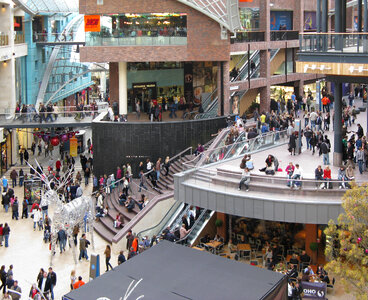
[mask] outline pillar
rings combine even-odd
[[[368,32],[368,0],[364,0],[364,32]],[[363,52],[366,53],[368,52],[368,41],[366,36],[364,36],[363,41]]]
[[[335,0],[335,33],[343,32],[342,31],[342,0]],[[341,36],[339,36],[337,35],[335,39],[335,50],[342,50],[342,41]]]
[[[358,27],[357,31],[360,32],[362,31],[362,1],[358,1],[357,13],[358,15]]]
[[[333,165],[338,167],[341,166],[342,160],[342,83],[337,82],[335,83],[334,94],[334,128],[333,126],[334,132],[334,144],[333,161]]]
[[[103,94],[104,96],[106,92],[106,73],[104,72],[100,72],[100,90]]]
[[[229,61],[225,61],[221,62],[218,62],[217,82],[218,110],[218,114],[219,116],[223,115],[227,115],[232,113],[230,105],[230,96],[229,83],[230,65]]]
[[[368,32],[368,1],[366,0],[364,0],[364,32]]]
[[[259,21],[260,27],[260,31],[264,31],[264,41],[266,42],[270,41],[270,0],[260,0],[260,23]]]
[[[17,133],[15,128],[13,128],[11,134],[11,162],[9,159],[9,165],[14,165],[17,163],[18,145],[17,137]],[[8,156],[9,158],[9,153]]]
[[[325,33],[328,32],[328,0],[322,0],[322,5],[321,24],[321,31]],[[325,35],[323,35],[320,41],[322,41],[322,47],[323,51],[327,51],[328,39],[329,38]]]
[[[322,14],[321,18],[322,18],[321,26],[322,32],[328,32],[328,0],[322,0]],[[338,1],[340,0],[336,0]]]
[[[119,62],[119,114],[122,115],[126,115],[127,113],[128,104],[127,89],[127,62]]]
[[[341,5],[342,5],[341,9],[342,19],[342,25],[341,23],[342,29],[341,27],[342,31],[342,32],[346,32],[346,0],[341,0]]]
[[[261,50],[260,53],[260,77],[265,78],[267,83],[268,84],[264,87],[260,88],[260,112],[266,111],[270,111],[270,52],[267,50]]]
[[[321,0],[317,0],[316,17],[316,28],[317,32],[321,32]]]
[[[300,1],[295,1],[295,9],[293,15],[293,30],[300,32],[303,32],[304,30],[304,0],[298,0]]]
[[[222,226],[220,227],[216,227],[217,233],[219,236],[224,238],[224,241],[227,241],[227,232],[226,228],[227,228],[226,218],[226,214],[220,212],[216,212],[216,216],[217,220],[221,220],[222,222]]]
[[[306,224],[305,227],[305,231],[306,235],[305,240],[305,250],[307,253],[311,258],[312,264],[318,263],[317,262],[317,251],[312,251],[310,248],[310,244],[313,243],[317,242],[317,225],[315,224]]]
[[[114,102],[118,102],[119,96],[119,66],[117,62],[110,62],[109,65],[109,90],[110,104],[112,104]]]

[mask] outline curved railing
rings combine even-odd
[[[239,157],[251,152],[268,147],[280,145],[288,143],[289,138],[287,134],[287,130],[282,131],[275,131],[261,134],[256,137],[251,139],[247,139],[234,143],[227,145],[222,145],[213,149],[203,152],[192,160],[184,163],[183,164],[187,170],[193,168],[193,165],[199,167],[197,164],[201,158],[205,157],[202,165],[206,165],[212,163],[231,158]],[[227,137],[230,133],[230,130],[224,138],[221,143],[225,144]],[[233,149],[233,151],[229,150]]]

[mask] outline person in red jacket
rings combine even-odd
[[[323,172],[323,178],[326,182],[324,188],[324,189],[328,189],[330,184],[331,178],[331,170],[328,165],[327,165]]]
[[[59,173],[61,168],[61,163],[59,159],[56,161],[56,169]]]
[[[78,280],[73,286],[74,289],[77,289],[85,284],[84,280],[83,282],[81,275],[80,277],[79,275]]]
[[[326,96],[324,97],[323,97],[321,101],[322,101],[323,107],[323,113],[328,112],[329,112],[330,99]]]

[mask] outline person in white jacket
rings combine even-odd
[[[32,217],[33,215],[34,227],[34,232],[36,229],[36,225],[37,223],[40,231],[42,228],[41,222],[42,216],[41,210],[38,208],[34,210],[31,214]]]

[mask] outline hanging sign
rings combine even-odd
[[[73,157],[77,157],[78,151],[77,152],[78,146],[78,142],[77,138],[73,137],[69,139],[70,147],[70,156]]]
[[[100,32],[100,15],[85,15],[84,18],[85,32]]]

